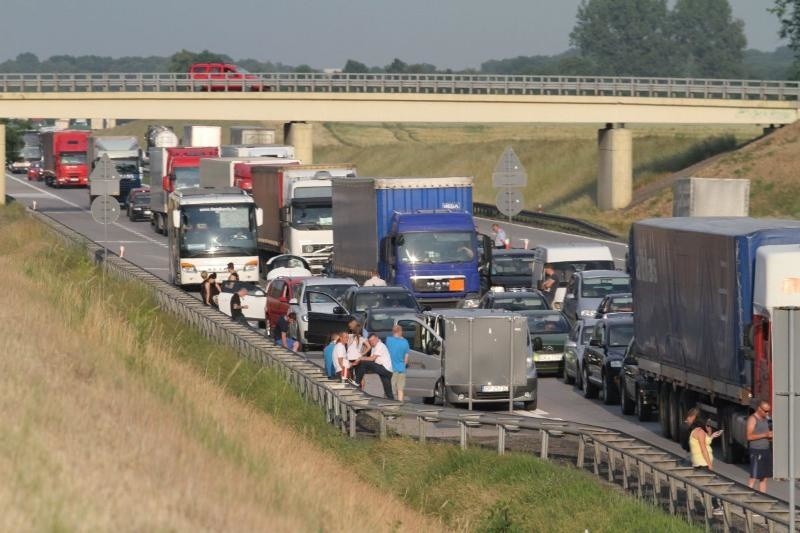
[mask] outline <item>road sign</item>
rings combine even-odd
[[[511,147],[508,147],[501,156],[496,166],[492,175],[493,188],[514,187],[525,187],[527,183],[527,174],[521,162]]]
[[[105,195],[98,196],[92,203],[90,211],[95,221],[101,224],[112,224],[118,220],[121,211],[119,202],[111,196]]]
[[[501,213],[509,217],[512,217],[516,215],[523,209],[524,199],[522,194],[518,189],[508,188],[503,188],[498,193],[496,197],[496,206]]]
[[[108,156],[105,152],[95,166],[89,177],[90,187],[90,196],[110,195],[115,196],[120,194],[119,189],[120,177],[116,169],[116,165]]]

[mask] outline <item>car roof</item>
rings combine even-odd
[[[492,293],[494,299],[511,299],[522,298],[530,296],[544,298],[543,294],[538,290],[525,290],[521,291],[498,292]]]
[[[303,281],[309,278],[309,276],[301,276],[295,277],[283,276],[279,276],[271,280],[267,283],[270,284],[276,281],[284,281],[288,283],[292,286],[295,286],[299,284]]]
[[[615,293],[607,294],[605,298],[607,299],[622,298],[632,298],[632,293],[630,292],[624,292],[622,293]]]
[[[501,309],[466,308],[462,309],[455,308],[457,309],[436,309],[424,312],[423,315],[434,316],[441,316],[445,318],[463,318],[486,317],[494,317],[519,315],[519,313]]]
[[[408,288],[400,286],[354,286],[347,290],[349,291],[359,293],[390,293],[394,292],[401,293],[409,293],[411,292]]]
[[[405,316],[414,317],[419,316],[415,313],[410,311],[406,308],[371,308],[366,310],[366,314],[369,315],[381,313],[389,315],[400,316]]]
[[[303,284],[309,286],[339,285],[348,284],[357,285],[357,282],[353,278],[333,277],[311,276],[313,277],[306,277],[302,279]]]
[[[622,325],[633,324],[633,314],[631,313],[624,316],[612,316],[602,319],[598,320],[598,322],[602,321],[609,325]]]
[[[586,271],[577,272],[573,275],[585,278],[594,278],[609,277],[626,278],[630,276],[623,271],[613,270],[584,270]]]
[[[526,310],[514,311],[515,314],[520,314],[526,316],[543,316],[557,314],[561,316],[562,318],[566,319],[566,318],[561,311],[552,309],[545,309],[541,310]]]
[[[521,256],[529,256],[533,258],[537,255],[534,250],[522,249],[496,249],[492,251],[492,257]]]

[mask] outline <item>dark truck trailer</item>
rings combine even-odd
[[[745,426],[751,405],[759,399],[771,400],[771,359],[768,351],[751,340],[762,323],[769,323],[769,310],[758,304],[760,297],[781,281],[770,279],[768,266],[787,259],[768,254],[777,245],[795,245],[800,243],[800,221],[744,218],[698,218],[685,217],[643,220],[634,224],[630,236],[629,264],[635,308],[633,357],[638,365],[640,392],[656,407],[664,435],[679,440],[679,426],[689,408],[697,405],[724,430],[721,440],[725,461],[733,462],[746,446]],[[800,277],[800,263],[793,267]]]

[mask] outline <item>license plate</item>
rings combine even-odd
[[[78,181],[78,178],[70,178],[70,181]]]
[[[481,391],[484,392],[507,392],[508,390],[508,386],[504,385],[485,385],[481,387]]]
[[[560,361],[563,357],[563,353],[556,353],[552,354],[549,353],[545,354],[534,354],[534,362],[545,362]]]
[[[449,291],[459,292],[464,291],[465,287],[465,279],[451,279],[449,282]]]

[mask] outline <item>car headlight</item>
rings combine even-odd
[[[302,248],[302,253],[313,253],[314,251],[314,246],[312,245],[303,245]]]
[[[501,293],[505,292],[505,288],[501,286],[494,286],[490,288],[490,291],[496,293]]]
[[[256,261],[249,261],[244,265],[243,270],[246,271],[252,271],[257,270],[258,266],[258,262]]]
[[[592,310],[587,310],[585,309],[580,311],[580,316],[587,317],[594,317],[596,313],[596,311]]]
[[[181,271],[184,273],[189,274],[193,274],[197,273],[197,271],[195,265],[190,263],[181,263]]]
[[[479,299],[474,299],[468,298],[463,300],[462,308],[477,308],[479,303]]]
[[[621,368],[622,366],[622,361],[620,360],[613,360],[609,362],[609,366],[613,368]]]
[[[534,356],[530,355],[526,357],[526,365],[528,369],[532,368],[534,366],[534,362],[533,357]]]
[[[304,322],[308,322],[308,316],[307,314],[303,314],[302,316],[301,314],[301,320]]]

